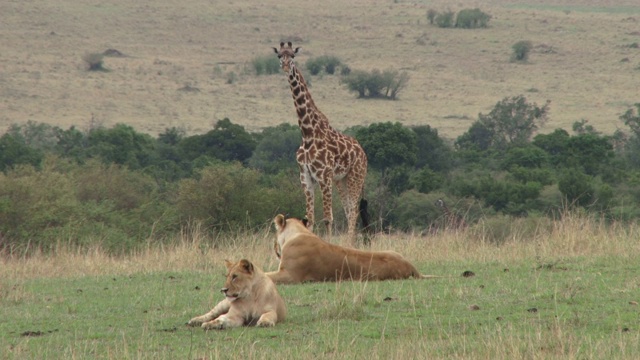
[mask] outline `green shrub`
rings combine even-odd
[[[248,161],[250,167],[261,170],[268,174],[276,174],[281,171],[292,170],[297,170],[296,152],[301,142],[301,133],[298,126],[284,123],[275,127],[264,128],[256,147]]]
[[[218,159],[224,161],[240,161],[245,162],[252,154],[256,146],[256,142],[251,134],[247,132],[243,126],[231,122],[227,117],[216,122],[213,129],[204,134],[195,135],[183,138],[179,143],[178,147],[185,158],[190,161],[205,156],[211,159]]]
[[[427,19],[428,19],[430,24],[433,25],[434,23],[435,18],[437,17],[438,13],[437,11],[433,9],[429,9],[427,12]]]
[[[340,59],[334,56],[328,56],[327,55],[308,59],[306,63],[306,67],[312,75],[317,75],[324,70],[328,75],[332,75],[336,72],[337,67],[342,65]]]
[[[260,56],[254,58],[251,63],[256,75],[264,75],[277,74],[280,70],[280,63],[278,58],[274,56]]]
[[[397,199],[397,205],[390,215],[390,221],[392,221],[396,229],[404,231],[408,231],[419,232],[429,228],[436,220],[440,215],[439,211],[435,207],[432,197],[414,190],[408,190],[399,195]]]
[[[0,137],[0,172],[5,171],[21,164],[27,164],[35,166],[39,166],[44,158],[44,153],[41,151],[27,145],[23,136],[6,133]]]
[[[443,28],[450,28],[454,26],[454,19],[455,13],[452,11],[447,11],[442,13],[438,13],[435,17],[435,22],[438,27]]]
[[[365,98],[367,95],[367,82],[369,78],[369,74],[365,71],[361,70],[354,70],[347,75],[342,78],[342,82],[347,85],[348,90],[358,93],[358,98]]]
[[[363,98],[382,98],[392,100],[396,100],[399,93],[408,85],[409,76],[407,72],[400,72],[396,70],[389,69],[382,72],[378,69],[374,69],[369,73],[359,70],[352,71],[347,75],[342,77],[342,82],[345,83],[350,91],[358,93],[358,97]]]
[[[516,62],[527,62],[529,57],[530,52],[533,46],[531,41],[523,40],[517,42],[512,46],[513,52],[511,59],[511,61]]]
[[[474,122],[466,133],[457,138],[455,143],[458,149],[470,151],[485,151],[491,148],[503,150],[510,146],[520,146],[529,142],[536,130],[548,120],[547,116],[549,109],[549,100],[544,106],[539,107],[534,103],[529,103],[523,95],[507,97],[497,103],[489,114],[479,114],[478,121]]]
[[[435,172],[428,168],[423,168],[418,171],[411,174],[409,181],[410,187],[422,193],[429,193],[436,190],[440,188],[445,184],[446,178],[440,173]]]
[[[73,246],[98,245],[110,253],[119,254],[131,251],[146,243],[148,239],[161,240],[178,230],[175,213],[159,195],[155,181],[141,173],[131,171],[124,167],[113,165],[105,165],[95,160],[83,165],[48,157],[41,171],[25,165],[0,175],[0,230],[10,242],[9,246],[15,253],[26,254],[38,250],[47,252],[55,250],[60,243]]]
[[[237,163],[225,163],[206,167],[200,170],[197,178],[184,179],[179,182],[176,202],[176,206],[184,221],[197,221],[202,223],[206,228],[223,230],[243,228],[244,229],[269,223],[278,211],[283,211],[284,204],[278,203],[279,195],[283,192],[290,192],[302,197],[302,193],[299,189],[299,181],[295,183],[296,192],[279,183],[274,189],[262,184],[262,175],[258,170],[248,169]]]
[[[473,9],[464,9],[458,12],[456,19],[455,27],[460,28],[470,29],[479,28],[486,28],[491,17],[491,16],[483,12],[478,8]]]
[[[414,166],[417,160],[417,154],[418,150],[416,133],[409,128],[405,127],[399,122],[393,123],[387,122],[385,123],[376,123],[369,126],[356,129],[355,136],[360,143],[367,154],[369,166],[379,170],[401,165]]]
[[[592,203],[595,193],[595,191],[592,178],[581,171],[577,169],[566,169],[558,181],[558,188],[563,195],[570,206],[586,206]]]
[[[92,71],[108,71],[108,69],[104,68],[104,54],[100,53],[89,53],[82,56],[83,61],[87,64],[87,70]]]

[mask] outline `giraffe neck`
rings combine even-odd
[[[292,63],[288,76],[289,83],[291,88],[294,104],[298,117],[298,123],[302,133],[303,139],[310,139],[318,136],[329,128],[328,120],[317,108],[312,98],[302,74],[298,71],[296,66]]]

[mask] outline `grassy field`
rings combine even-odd
[[[508,239],[498,246],[485,240],[477,227],[461,232],[446,232],[432,237],[377,235],[373,249],[394,249],[404,254],[425,273],[447,276],[441,279],[354,283],[328,283],[279,286],[289,311],[287,321],[271,329],[249,328],[206,332],[185,327],[185,321],[208,310],[222,297],[218,291],[223,282],[223,259],[249,258],[268,270],[276,268],[275,256],[269,252],[273,234],[239,235],[218,247],[209,246],[211,240],[197,233],[186,234],[171,247],[162,248],[152,246],[136,255],[112,259],[99,250],[74,251],[61,244],[55,256],[37,255],[29,259],[0,258],[0,353],[3,359],[179,359],[256,358],[303,359],[322,358],[347,359],[417,358],[532,359],[567,358],[594,359],[635,359],[640,351],[640,290],[640,227],[605,226],[578,215],[569,215],[560,222],[540,224],[532,234],[516,223]],[[463,271],[474,271],[475,277],[461,277]]]
[[[83,128],[97,125],[130,124],[138,130],[156,134],[171,126],[182,127],[190,133],[204,133],[219,119],[227,117],[251,130],[297,120],[284,74],[256,77],[248,66],[255,57],[273,55],[271,47],[286,38],[303,47],[298,63],[319,55],[336,55],[353,69],[394,69],[407,71],[411,80],[398,101],[357,100],[335,76],[314,77],[311,81],[316,102],[337,128],[395,120],[407,125],[428,124],[450,139],[466,131],[480,112],[487,113],[501,98],[523,94],[539,105],[551,99],[551,118],[543,133],[562,127],[569,130],[574,122],[584,119],[606,134],[624,126],[617,118],[639,100],[637,88],[640,65],[638,22],[640,18],[640,6],[636,0],[609,1],[571,0],[559,4],[544,0],[498,0],[453,4],[445,0],[423,1],[327,0],[321,7],[312,2],[286,0],[244,1],[159,0],[142,4],[130,1],[52,0],[46,1],[7,1],[0,3],[0,39],[0,129],[30,120],[66,127],[73,125]],[[489,29],[471,30],[441,29],[427,23],[426,10],[454,11],[477,6],[492,16]],[[127,57],[105,57],[105,65],[111,72],[86,72],[83,55],[115,48]],[[521,40],[532,40],[534,48],[528,64],[510,63],[511,46]]]

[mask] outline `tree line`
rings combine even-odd
[[[225,117],[205,134],[188,135],[178,127],[168,128],[156,137],[138,131],[126,124],[81,130],[73,126],[66,129],[35,122],[11,126],[0,138],[0,248],[23,251],[52,248],[59,240],[79,245],[97,243],[115,253],[127,251],[149,241],[164,241],[193,226],[214,233],[266,227],[277,212],[303,217],[305,203],[299,183],[295,152],[302,138],[296,124],[283,124],[251,133]],[[628,128],[606,136],[584,120],[576,122],[571,130],[557,129],[544,135],[537,132],[548,119],[549,103],[540,105],[530,102],[522,95],[500,100],[489,113],[479,115],[466,132],[455,139],[444,139],[430,125],[408,126],[392,121],[348,128],[343,131],[356,138],[366,151],[370,163],[365,192],[377,231],[422,231],[445,226],[442,211],[434,202],[441,198],[469,224],[494,216],[513,217],[556,217],[566,208],[579,209],[611,221],[636,221],[640,215],[640,154],[640,103],[629,109],[618,120]],[[341,206],[337,201],[335,208],[337,227],[345,227]]]

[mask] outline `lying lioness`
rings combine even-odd
[[[225,284],[221,290],[225,295],[225,299],[218,303],[212,310],[205,314],[191,319],[186,325],[191,326],[200,326],[206,330],[213,329],[221,329],[246,325],[254,325],[268,327],[284,320],[286,315],[285,305],[272,280],[266,276],[264,272],[247,260],[243,259],[236,263],[225,261],[228,272]]]
[[[277,215],[274,220],[277,235],[274,247],[280,262],[278,271],[265,273],[277,284],[287,284],[311,281],[366,280],[381,280],[415,278],[434,278],[439,276],[427,275],[421,275],[419,271],[399,254],[392,251],[365,251],[338,246],[324,241],[310,231],[300,220],[291,218],[287,219],[282,215]]]

